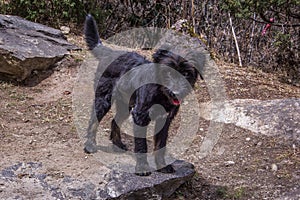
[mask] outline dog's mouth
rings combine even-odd
[[[181,103],[181,101],[177,99],[172,99],[172,104],[176,106],[179,106]]]
[[[178,93],[169,91],[169,96],[170,100],[173,105],[178,106],[181,104],[181,100],[175,95],[180,93]]]
[[[163,90],[162,90],[164,94],[165,94],[168,99],[168,100],[170,103],[171,104],[175,106],[179,106],[182,102],[183,97],[180,92],[181,91],[171,90],[167,88],[163,88]]]

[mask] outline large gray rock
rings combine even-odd
[[[15,79],[21,81],[30,75],[33,70],[45,70],[60,60],[71,51],[79,48],[67,42],[63,35],[59,30],[48,27],[44,25],[28,21],[22,18],[16,16],[0,15],[0,78],[4,78]]]
[[[223,102],[218,102],[223,106],[219,106],[217,102],[215,105],[211,102],[207,103],[202,103],[200,107],[200,116],[208,120],[212,120],[218,122],[235,124],[237,126],[250,130],[255,133],[260,134],[271,136],[276,136],[274,135],[282,136],[288,138],[292,138],[296,140],[300,140],[300,98],[291,98],[289,99],[284,99],[264,100],[266,101],[251,99],[237,99],[229,101]]]
[[[28,162],[30,163],[19,163],[10,167],[0,170],[0,199],[62,199],[87,199],[122,199],[126,200],[130,199],[134,200],[143,199],[163,199],[168,197],[182,184],[193,177],[195,171],[192,164],[187,163],[183,161],[174,161],[173,166],[176,172],[172,174],[166,174],[154,172],[149,176],[145,177],[141,177],[131,173],[112,170],[101,168],[98,172],[102,175],[96,174],[90,174],[91,177],[87,177],[87,179],[78,179],[77,177],[63,176],[52,176],[44,172],[45,168],[42,163]],[[95,177],[99,177],[98,184],[92,181]]]

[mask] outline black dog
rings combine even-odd
[[[116,58],[107,68],[99,79],[96,88],[94,106],[96,116],[92,116],[90,121],[84,150],[88,153],[92,153],[97,151],[96,140],[96,133],[98,125],[104,116],[110,109],[114,100],[116,104],[116,115],[111,123],[111,134],[110,138],[113,144],[122,149],[127,150],[126,146],[121,142],[120,129],[119,125],[128,118],[130,111],[134,121],[134,140],[135,146],[134,150],[137,156],[136,167],[136,175],[146,176],[150,174],[150,169],[147,160],[147,145],[146,134],[147,130],[146,126],[150,123],[151,119],[156,120],[154,141],[155,159],[157,170],[164,173],[174,173],[173,165],[166,165],[164,156],[169,127],[179,109],[181,100],[189,93],[197,80],[198,72],[195,67],[182,57],[175,54],[169,51],[160,49],[153,56],[153,63],[138,54],[133,52],[126,52]],[[85,26],[85,36],[87,44],[90,50],[95,50],[105,48],[101,43],[94,19],[90,15],[86,17]],[[141,81],[148,78],[157,82],[150,81],[148,84],[141,85]],[[161,105],[165,112],[152,107],[157,104]],[[130,75],[128,79],[120,79],[129,71]],[[154,66],[159,64],[169,66],[163,67]],[[150,64],[154,67],[142,67]],[[172,67],[173,73],[169,72]],[[114,51],[109,49],[106,53],[110,51]]]

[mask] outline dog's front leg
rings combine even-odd
[[[175,172],[174,168],[170,165],[166,165],[165,158],[166,146],[168,135],[169,128],[172,121],[176,114],[177,114],[179,107],[174,107],[165,120],[164,121],[164,117],[158,117],[156,120],[155,128],[154,145],[154,152],[156,167],[157,167],[157,171],[164,173],[171,173]]]
[[[133,112],[134,126],[133,131],[134,129],[134,138],[135,148],[134,150],[136,154],[136,161],[135,174],[139,175],[140,176],[147,176],[151,174],[149,165],[147,159],[147,139],[146,141],[147,126],[150,122],[150,118],[148,112],[143,112],[135,110]]]

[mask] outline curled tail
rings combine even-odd
[[[85,38],[87,45],[90,50],[94,49],[95,47],[100,45],[102,44],[100,39],[99,34],[98,32],[96,23],[93,17],[89,14],[86,16],[84,28]]]

